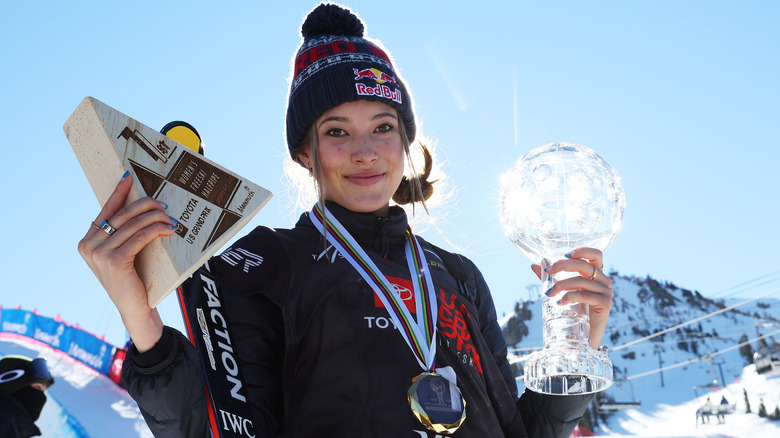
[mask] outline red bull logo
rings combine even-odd
[[[397,88],[394,90],[387,86],[382,84],[377,84],[376,87],[370,87],[362,83],[356,83],[356,91],[359,96],[377,96],[389,99],[398,103],[402,103],[402,96],[401,89]]]
[[[372,79],[376,81],[377,83],[382,84],[389,82],[390,83],[397,84],[396,80],[393,76],[389,75],[382,71],[375,68],[370,68],[359,70],[353,67],[353,71],[355,75],[355,80]]]
[[[397,84],[395,77],[385,73],[375,68],[369,68],[361,70],[353,68],[353,72],[355,76],[355,82],[366,78],[376,81],[376,87],[371,87],[361,82],[356,82],[356,91],[359,96],[377,96],[386,98],[394,101],[398,103],[402,103],[402,98],[401,89],[397,86],[392,88],[385,84]]]

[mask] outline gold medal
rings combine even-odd
[[[458,387],[449,380],[437,373],[424,372],[413,379],[413,383],[408,391],[408,400],[414,416],[429,430],[442,434],[452,434],[462,425],[466,418],[465,407],[466,403]]]

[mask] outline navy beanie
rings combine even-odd
[[[44,359],[41,358],[31,359],[27,357],[18,355],[10,355],[0,358],[0,389],[7,393],[12,394],[21,389],[34,383],[43,383],[48,387],[52,385],[54,381]]]
[[[302,25],[301,32],[304,39],[293,61],[293,69],[286,118],[286,138],[290,153],[301,144],[311,126],[323,113],[344,103],[360,100],[374,101],[384,103],[396,109],[402,119],[409,141],[414,141],[416,126],[411,97],[396,71],[388,54],[378,44],[363,37],[364,26],[361,20],[350,10],[335,4],[322,3],[310,12]]]

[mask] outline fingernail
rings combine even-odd
[[[128,175],[129,177],[129,173],[130,173],[128,169],[124,174],[123,173],[122,179],[125,179]]]
[[[563,304],[563,300],[562,299],[558,301],[557,302],[556,304],[558,305],[562,305]]]
[[[549,296],[552,291],[552,288],[548,289],[545,293],[545,295]]]
[[[168,217],[175,223],[173,224],[178,224],[178,221],[174,218],[171,216]]]
[[[174,225],[171,225],[170,228],[175,230],[178,229],[178,226]]]
[[[161,201],[159,201],[162,206],[166,209],[168,209],[168,205],[165,203]]]
[[[549,272],[548,269],[549,271],[550,267],[549,265],[548,267],[544,268],[544,272]]]
[[[569,253],[565,254],[566,259],[567,258],[571,258],[572,257],[572,253]]]

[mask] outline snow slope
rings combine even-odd
[[[728,437],[751,438],[780,438],[780,420],[774,421],[759,417],[757,413],[761,398],[770,413],[780,402],[780,376],[768,378],[755,373],[754,365],[746,366],[739,379],[723,388],[699,393],[699,398],[694,394],[691,382],[682,375],[671,378],[669,384],[678,387],[679,391],[663,388],[658,388],[656,397],[648,397],[642,400],[642,407],[621,412],[613,415],[608,419],[606,424],[602,423],[598,433],[603,436],[670,437]],[[724,422],[719,424],[715,417],[711,417],[705,425],[696,420],[696,411],[708,395],[715,404],[719,402],[722,395],[737,404],[735,413],[725,416]],[[747,391],[752,413],[746,413],[743,389]],[[683,394],[686,390],[691,394],[687,397],[670,395],[677,393]]]
[[[42,357],[46,359],[55,381],[54,385],[47,390],[48,400],[37,423],[45,438],[153,438],[145,423],[136,404],[127,393],[109,378],[63,353],[31,339],[0,337],[0,356],[16,354],[32,357]]]
[[[719,437],[780,438],[780,421],[771,421],[756,415],[762,399],[769,414],[780,404],[780,377],[768,377],[756,374],[754,366],[746,364],[737,347],[743,334],[750,338],[777,332],[780,315],[780,303],[775,297],[767,297],[709,317],[722,308],[745,301],[741,299],[725,299],[719,303],[670,284],[661,284],[653,280],[612,275],[614,295],[613,306],[607,330],[602,342],[610,347],[609,356],[614,365],[616,378],[628,380],[617,382],[605,392],[616,402],[642,402],[639,408],[597,417],[596,433],[605,436],[677,437],[698,436]],[[541,301],[520,303],[529,308],[533,317],[525,321],[529,333],[513,347],[519,358],[542,345]],[[736,403],[736,412],[725,417],[725,424],[719,424],[714,416],[708,424],[696,423],[696,412],[708,395],[716,405],[724,395],[729,401]],[[696,323],[632,345],[633,341],[695,319]],[[743,390],[747,392],[752,413],[747,414]],[[777,339],[776,335],[765,339],[770,345]],[[753,349],[758,348],[758,342],[751,342]],[[500,322],[507,325],[509,315]],[[520,379],[520,391],[524,389]]]

